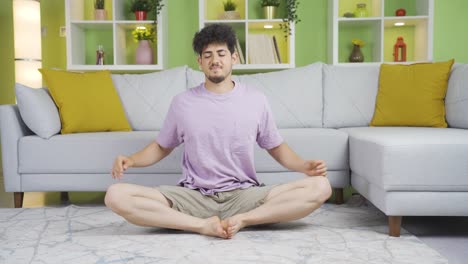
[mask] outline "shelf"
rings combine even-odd
[[[146,20],[140,21],[134,20],[134,14],[129,12],[130,0],[105,0],[107,15],[107,20],[94,20],[94,0],[65,0],[65,15],[67,31],[67,69],[74,70],[100,70],[104,69],[113,70],[160,70],[165,68],[165,62],[167,42],[167,16],[166,14],[167,4],[162,10],[158,18],[158,24],[154,25],[154,17],[149,16]],[[145,65],[135,63],[135,54],[138,43],[135,42],[131,33],[138,26],[155,27],[156,35],[155,41],[152,45],[153,55],[153,64]],[[105,65],[96,65],[96,50],[99,45],[103,45]]]
[[[364,63],[381,63],[385,62],[394,63],[393,55],[394,45],[398,37],[403,37],[406,44],[406,63],[421,61],[432,61],[433,21],[433,0],[331,0],[329,7],[329,43],[333,44],[329,52],[329,63],[336,64],[346,64],[357,65],[354,63],[349,63],[348,58],[353,46],[351,40],[356,39],[360,39],[364,41],[366,45],[360,49],[364,55]],[[342,16],[347,12],[352,12],[358,3],[365,3],[368,13],[368,17],[354,17],[348,18]],[[396,10],[404,8],[407,14],[404,16],[396,16]],[[397,22],[405,24],[401,26]]]
[[[285,14],[284,10],[279,9],[276,17],[272,19],[263,19],[259,0],[239,0],[235,1],[238,5],[239,19],[220,19],[221,15],[224,11],[222,1],[216,0],[199,0],[199,25],[200,29],[210,24],[219,23],[230,25],[236,33],[239,42],[239,46],[243,54],[245,63],[240,63],[233,66],[234,70],[270,70],[291,68],[295,68],[294,44],[295,38],[294,34],[286,36],[284,30],[280,25],[285,23],[282,18]],[[294,23],[289,25],[294,33]],[[252,50],[258,50],[258,52],[252,52]],[[262,54],[256,57],[257,53]],[[260,45],[256,41],[262,42]],[[284,8],[284,1],[282,3]]]

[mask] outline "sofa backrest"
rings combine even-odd
[[[468,64],[455,64],[452,68],[449,80],[448,85],[445,101],[446,113],[446,119],[449,127],[460,128],[468,129]]]
[[[376,64],[366,65],[329,65],[323,64],[323,102],[324,106],[323,115],[323,126],[329,128],[357,127],[368,126],[374,114],[375,104],[378,88],[380,65]]]
[[[234,80],[259,89],[266,95],[270,104],[276,123],[279,128],[295,128],[322,127],[323,98],[322,91],[322,69],[323,63],[315,63],[302,67],[274,72],[245,75],[233,75]],[[190,67],[187,71],[187,83],[189,88],[197,85],[204,81],[204,76],[202,72],[191,70]]]
[[[176,95],[186,90],[187,85],[186,80],[186,71],[187,67],[183,66],[159,72],[144,74],[113,74],[112,78],[121,100],[128,120],[133,130],[141,131],[156,130],[160,129],[169,108],[172,98]]]

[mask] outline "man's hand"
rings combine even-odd
[[[327,169],[325,161],[321,160],[306,160],[304,164],[304,173],[309,176],[326,176],[327,174]]]
[[[122,177],[125,170],[126,171],[128,168],[133,166],[134,165],[134,161],[130,158],[125,156],[118,156],[115,161],[113,165],[112,172],[112,177],[115,179],[119,179],[119,181]]]

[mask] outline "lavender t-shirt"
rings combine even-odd
[[[179,181],[179,185],[192,189],[199,189],[204,195],[241,188],[246,188],[259,185],[254,166],[254,148],[255,140],[263,149],[270,149],[280,145],[283,141],[277,129],[266,97],[259,91],[236,82],[234,89],[227,93],[217,94],[206,89],[204,83],[174,97],[165,120],[156,140],[162,147],[173,148],[184,143],[184,151],[182,165],[183,178]]]

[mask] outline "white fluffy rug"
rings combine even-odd
[[[446,259],[415,237],[404,230],[400,238],[388,237],[386,217],[378,210],[358,196],[352,198],[344,205],[327,204],[304,219],[292,222],[244,229],[231,240],[218,239],[180,231],[138,227],[127,223],[121,218],[102,206],[87,207],[71,206],[56,208],[13,209],[0,209],[0,263],[100,263],[270,263],[443,263],[447,263]]]

